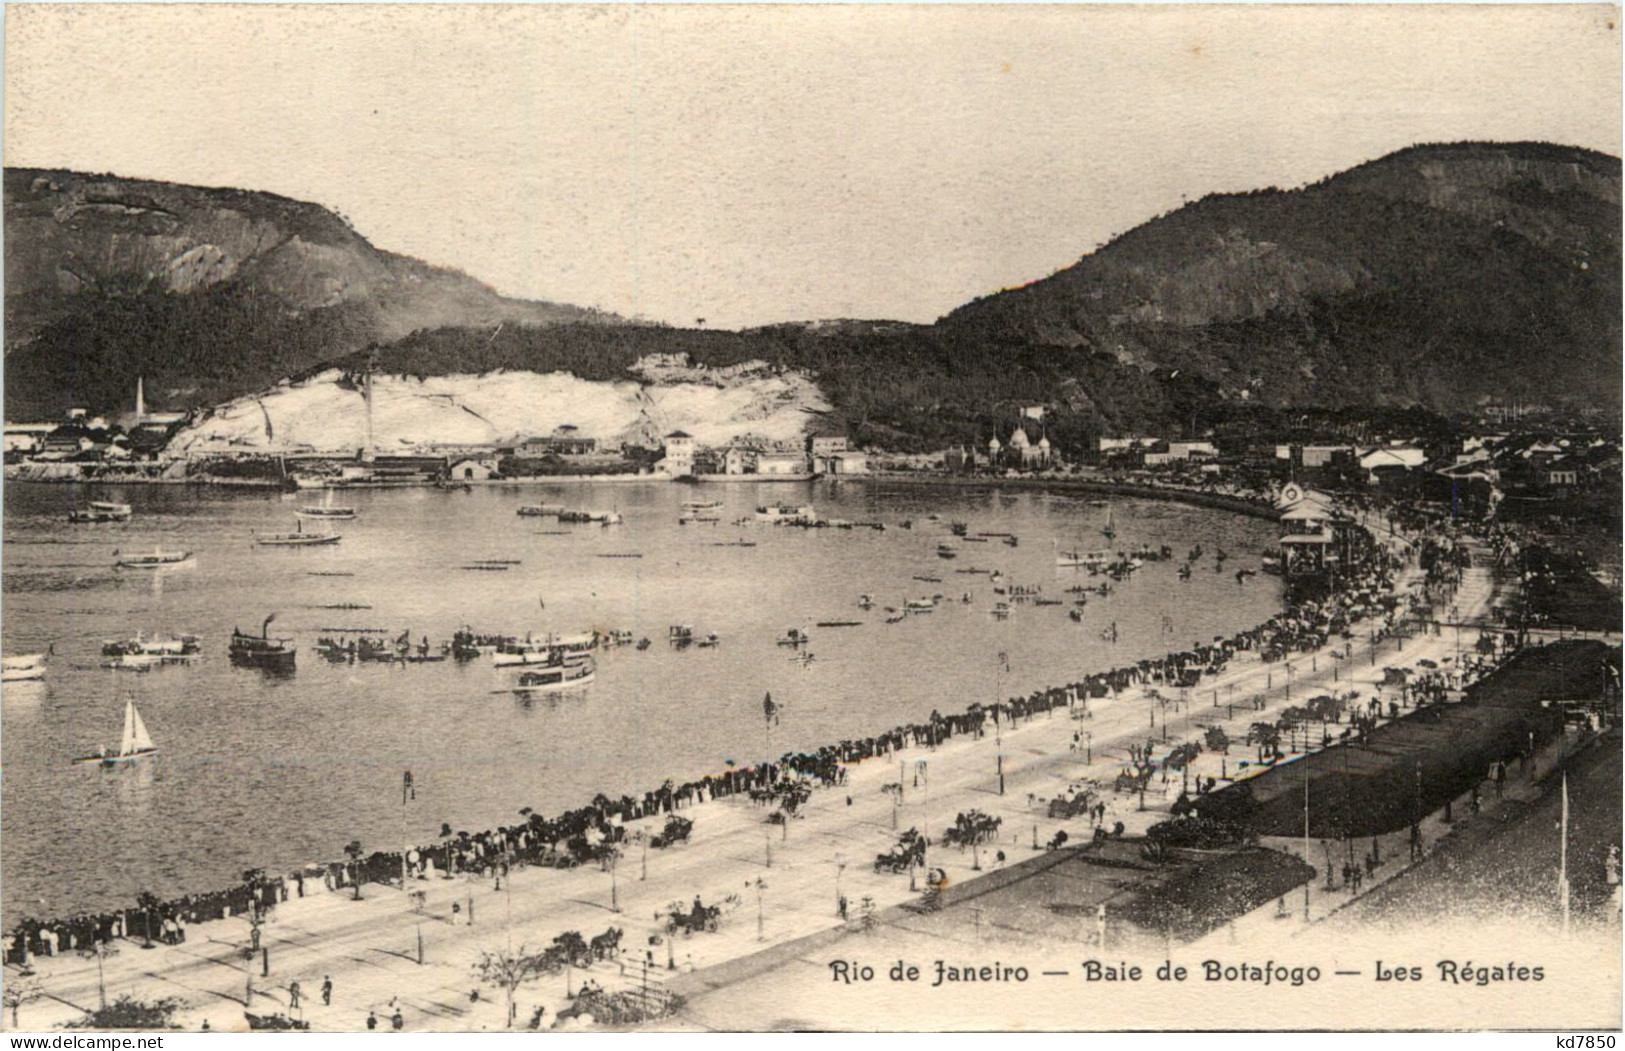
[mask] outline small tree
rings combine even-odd
[[[354,893],[353,900],[361,900],[361,869],[360,864],[363,853],[363,848],[360,840],[352,840],[345,848],[345,853],[350,859]]]
[[[901,782],[889,782],[881,786],[881,791],[892,797],[892,827],[895,831],[898,826],[898,812],[903,798],[904,788]]]
[[[111,1005],[104,1004],[96,1011],[87,1013],[85,1017],[67,1023],[66,1028],[79,1029],[133,1030],[140,1029],[173,1029],[172,1017],[185,1003],[177,998],[165,998],[150,1002],[139,1001],[127,994],[120,997]]]
[[[548,972],[542,954],[528,953],[522,944],[518,950],[497,952],[484,951],[473,969],[480,980],[503,990],[507,1006],[506,1026],[511,1028],[515,1018],[514,992],[523,984]]]
[[[1217,751],[1227,756],[1230,743],[1230,739],[1223,727],[1215,725],[1207,728],[1204,735],[1206,747],[1211,751]]]
[[[1260,721],[1252,724],[1248,735],[1249,741],[1257,746],[1258,761],[1262,762],[1268,754],[1277,750],[1281,736],[1279,728],[1274,724]]]
[[[105,1011],[107,1007],[105,988],[104,962],[106,958],[117,955],[118,949],[110,943],[98,940],[93,941],[90,945],[77,950],[78,955],[86,959],[94,959],[97,965],[99,1004],[101,1010]]]
[[[957,814],[954,826],[944,831],[943,842],[958,846],[961,850],[968,846],[973,849],[973,868],[980,870],[979,857],[979,845],[994,838],[1003,818],[987,815],[975,809]]]
[[[6,981],[3,990],[3,999],[4,1007],[9,1010],[11,1017],[11,1028],[15,1031],[20,1029],[19,1015],[20,1007],[43,997],[44,993],[43,988],[36,979],[15,979]]]

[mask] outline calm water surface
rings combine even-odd
[[[389,848],[434,839],[442,822],[470,831],[512,821],[524,805],[546,812],[715,771],[767,755],[760,699],[769,689],[784,711],[771,740],[772,753],[866,735],[928,714],[1050,685],[1257,624],[1280,608],[1279,581],[1259,575],[1238,586],[1233,570],[1253,566],[1272,537],[1269,523],[1171,503],[1116,503],[1116,546],[1224,547],[1234,556],[1222,574],[1205,558],[1189,582],[1176,579],[1177,561],[1148,565],[1107,598],[1092,598],[1081,626],[1058,607],[1021,607],[1005,622],[991,618],[992,585],[955,569],[1002,568],[1009,584],[1040,584],[1052,598],[1087,574],[1055,568],[1051,546],[1100,548],[1107,509],[1080,495],[853,483],[648,484],[340,494],[361,513],[332,548],[256,547],[250,532],[289,530],[302,495],[194,487],[5,486],[3,643],[8,655],[56,647],[46,682],[7,686],[2,706],[4,920],[124,904],[146,888],[165,896],[231,884],[247,866],[283,869],[339,856],[348,840]],[[500,690],[517,676],[485,659],[462,665],[329,665],[310,648],[322,627],[378,628],[441,642],[460,625],[507,633],[623,628],[655,641],[650,650],[618,649],[600,655],[597,681],[583,693],[521,702]],[[140,674],[99,669],[100,644],[138,631],[199,634],[205,653],[198,663]],[[229,665],[225,649],[232,625],[254,628],[269,612],[300,645],[297,674],[281,679]],[[70,757],[117,740],[125,698],[134,698],[162,753],[122,771],[70,766]],[[887,522],[886,533],[730,524],[761,502],[814,503],[822,516]],[[520,503],[619,508],[626,524],[604,529],[515,516]],[[195,551],[196,565],[160,573],[113,569],[114,551],[149,552],[156,545]],[[1020,536],[1020,547],[962,542],[957,561],[936,558],[950,519]],[[94,498],[130,501],[137,515],[124,526],[67,526],[66,511]],[[855,603],[867,591],[883,606],[938,592],[956,601],[896,625]],[[680,502],[701,497],[725,501],[723,525],[677,525]],[[720,648],[673,651],[664,637],[676,622],[722,636]],[[774,643],[790,627],[810,629],[815,660],[804,667]],[[465,571],[474,560],[520,560],[506,572]],[[410,768],[418,796],[402,810],[400,784]],[[816,629],[818,620],[862,620],[860,627]],[[1113,646],[1099,632],[1114,620],[1121,635]],[[338,603],[368,604],[365,610],[319,609]],[[715,546],[744,537],[756,548]]]

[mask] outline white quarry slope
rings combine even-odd
[[[567,373],[499,372],[483,375],[449,375],[422,379],[391,375],[373,376],[373,443],[380,454],[442,444],[498,443],[534,435],[543,436],[568,423],[611,449],[623,442],[659,448],[663,434],[679,429],[712,446],[748,434],[774,441],[793,441],[802,437],[829,404],[808,376],[756,363],[722,370],[662,368],[659,380],[585,381]],[[340,371],[334,370],[226,403],[179,433],[169,447],[173,453],[318,451],[353,452],[365,443],[366,419],[364,398],[358,389],[340,384]]]

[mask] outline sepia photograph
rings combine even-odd
[[[4,480],[0,540],[0,1027],[10,1033],[508,1033],[1613,1031],[1622,1025],[1622,10],[1607,4],[20,4],[4,7]]]

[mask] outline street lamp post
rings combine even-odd
[[[758,942],[765,941],[765,927],[763,895],[767,886],[764,880],[759,877],[754,880],[754,886],[758,907]]]

